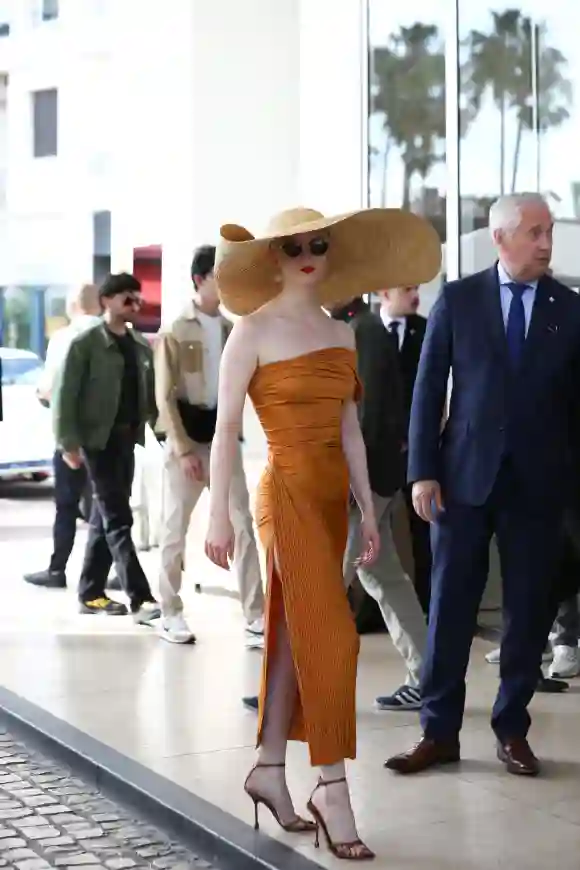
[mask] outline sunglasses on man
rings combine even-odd
[[[122,303],[124,308],[140,308],[143,301],[141,296],[136,294],[125,294],[124,298]]]

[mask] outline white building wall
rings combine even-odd
[[[9,82],[6,117],[7,137],[6,229],[8,256],[0,261],[0,284],[70,285],[90,280],[92,272],[92,216],[94,211],[110,208],[110,132],[106,122],[113,86],[110,75],[110,39],[98,7],[84,0],[61,0],[59,19],[43,23],[33,2],[16,0],[12,5],[10,36],[3,40],[9,44],[7,67]],[[58,91],[58,154],[52,157],[34,158],[33,149],[32,91],[55,87]]]
[[[167,314],[176,311],[190,294],[189,266],[193,247],[205,241],[216,242],[220,223],[237,220],[258,231],[274,212],[301,203],[330,213],[358,207],[365,202],[364,78],[366,59],[363,20],[364,0],[148,0],[62,0],[59,20],[42,24],[32,13],[35,5],[27,0],[12,0],[11,35],[0,50],[9,60],[10,79],[6,151],[10,167],[7,189],[7,219],[10,256],[0,263],[0,283],[71,283],[88,279],[92,263],[92,212],[111,208],[113,269],[131,268],[133,247],[162,243],[164,252],[164,306]],[[55,157],[36,159],[32,156],[31,90],[50,87],[59,89],[59,154]]]
[[[122,122],[124,147],[116,168],[117,194],[113,220],[115,262],[125,263],[132,245],[163,243],[163,315],[173,317],[190,293],[189,267],[193,248],[203,242],[216,242],[221,223],[238,220],[257,232],[274,212],[302,203],[328,212],[352,209],[364,204],[363,172],[365,143],[363,134],[364,96],[363,3],[359,0],[275,0],[174,0],[165,4],[163,16],[156,15],[148,4],[143,4],[139,24],[141,59],[132,51],[121,91],[117,91],[118,107],[137,106],[144,95],[158,91],[158,130],[144,137]],[[118,9],[116,33],[126,32],[128,12]],[[149,51],[150,44],[167,47],[167,51]]]

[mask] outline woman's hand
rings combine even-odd
[[[378,556],[380,548],[380,537],[375,518],[374,513],[363,515],[361,523],[361,554],[356,563],[357,566],[362,566],[372,564]]]
[[[205,553],[210,560],[219,567],[229,571],[231,561],[233,560],[235,536],[233,528],[228,514],[211,516],[205,543]]]

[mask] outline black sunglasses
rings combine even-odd
[[[329,240],[323,237],[313,238],[306,243],[311,255],[316,257],[325,255],[329,248]],[[287,257],[292,258],[297,258],[304,252],[304,246],[293,239],[288,239],[281,242],[280,248]]]
[[[135,295],[129,295],[124,297],[123,303],[123,307],[141,307],[142,303],[142,297]]]

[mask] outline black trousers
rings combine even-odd
[[[132,539],[131,531],[133,522],[130,500],[134,471],[134,457],[135,439],[134,432],[128,427],[113,430],[105,448],[100,451],[84,450],[84,458],[93,489],[93,501],[87,545],[79,585],[79,600],[86,602],[103,597],[110,568],[113,560],[123,589],[129,598],[132,612],[138,610],[144,601],[154,601],[149,584],[138,558]]]
[[[430,535],[430,525],[420,518],[415,511],[412,502],[412,486],[407,486],[404,490],[408,513],[415,573],[414,574],[414,586],[421,606],[425,614],[429,614],[431,591],[431,573],[432,561]]]
[[[56,451],[53,458],[56,512],[53,527],[53,553],[50,561],[49,570],[53,572],[65,572],[68,561],[73,548],[76,532],[76,525],[79,514],[79,506],[87,481],[87,472],[84,466],[76,470],[71,469],[64,461],[60,451]]]

